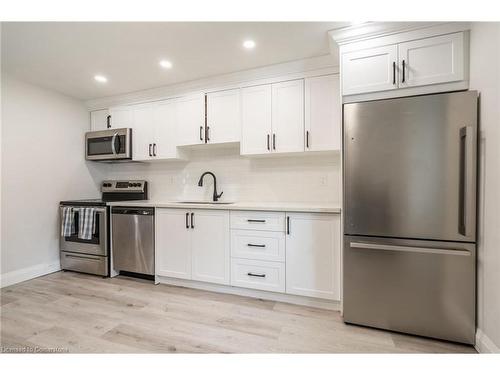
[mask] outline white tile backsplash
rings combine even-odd
[[[213,192],[213,184],[211,176],[206,176],[203,188],[197,185],[199,178],[204,171],[211,171],[216,175],[218,192],[224,191],[223,199],[229,201],[270,202],[294,202],[329,203],[340,204],[341,173],[339,153],[318,155],[306,154],[295,156],[282,156],[274,155],[257,158],[240,157],[238,147],[231,148],[191,150],[190,161],[177,161],[142,163],[112,164],[105,166],[108,179],[146,179],[150,184],[150,200],[210,200]]]

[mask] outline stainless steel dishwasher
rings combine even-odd
[[[112,239],[113,267],[115,271],[122,272],[140,274],[153,276],[155,271],[154,256],[154,208],[128,207],[112,207]]]

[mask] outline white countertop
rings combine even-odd
[[[338,205],[325,203],[279,202],[237,202],[226,204],[194,203],[181,203],[177,201],[164,201],[142,200],[140,201],[130,201],[108,202],[109,206],[147,207],[168,208],[212,209],[229,210],[244,210],[267,211],[309,212],[326,213],[340,213],[341,209]]]

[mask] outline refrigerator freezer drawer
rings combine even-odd
[[[434,241],[408,240],[355,236],[344,236],[344,318],[346,322],[465,343],[473,344],[475,339],[475,244]]]

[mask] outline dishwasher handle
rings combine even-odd
[[[135,215],[146,215],[153,216],[154,214],[154,208],[129,207],[113,207],[112,210],[112,214],[116,214]]]

